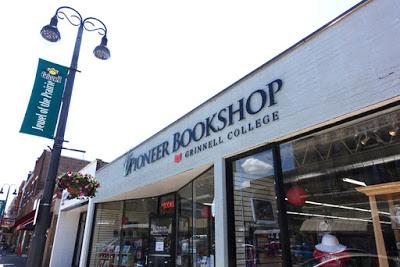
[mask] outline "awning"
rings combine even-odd
[[[33,226],[33,222],[35,214],[35,210],[17,219],[13,227],[15,227],[17,231],[18,230],[22,230],[26,228],[29,224],[32,224]]]
[[[32,217],[32,219],[21,224],[16,227],[16,230],[33,230],[34,228],[33,222],[34,220]]]

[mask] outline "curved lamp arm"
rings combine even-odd
[[[60,7],[56,10],[55,15],[56,16],[60,19],[67,19],[70,23],[71,25],[76,26],[80,26],[83,22],[83,20],[81,14],[76,10],[75,9],[68,6],[63,6],[61,7]],[[64,9],[68,10],[73,11],[74,14],[70,14],[69,12],[64,12]],[[77,20],[77,22],[72,21],[74,20]]]
[[[88,17],[83,19],[80,13],[76,10],[68,6],[61,6],[56,10],[55,14],[52,18],[50,23],[42,28],[41,33],[42,37],[47,40],[51,42],[56,42],[61,39],[61,35],[57,27],[58,19],[66,19],[71,25],[75,26],[79,26],[77,41],[79,41],[78,47],[80,43],[83,30],[86,30],[91,32],[95,31],[99,33],[102,37],[101,42],[93,51],[94,55],[98,58],[104,60],[110,58],[110,51],[107,46],[107,28],[104,23],[100,20],[94,17]],[[74,58],[77,58],[79,49],[74,49]],[[71,64],[72,68],[77,68],[76,64]]]
[[[100,20],[96,18],[92,17],[89,17],[83,20],[83,25],[86,31],[97,31],[100,35],[105,36],[107,35],[107,28],[105,24]],[[96,25],[93,21],[97,22],[101,24],[101,27],[96,27]]]

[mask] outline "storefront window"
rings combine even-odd
[[[272,152],[270,149],[266,151],[236,160],[232,162],[233,189],[235,232],[236,262],[236,266],[241,267],[272,266],[279,266],[282,262],[280,238],[280,233],[277,216],[277,210]]]
[[[330,266],[394,266],[399,257],[400,241],[400,134],[399,130],[400,120],[400,111],[392,111],[382,115],[377,115],[296,140],[281,145],[281,153],[285,194],[293,266],[311,266],[331,259]]]
[[[92,244],[90,256],[90,266],[112,266],[112,265],[116,259],[118,266],[118,258],[115,257],[115,249],[120,243],[120,235],[123,210],[123,202],[111,202],[107,203],[103,203],[97,204],[94,223],[94,228],[92,238]]]
[[[215,267],[215,234],[213,206],[214,202],[214,170],[211,168],[177,192],[157,197],[96,204],[96,209],[90,254],[89,266],[98,267],[118,267],[172,267],[176,266],[189,267]]]
[[[177,196],[178,203],[177,210],[178,218],[177,241],[177,252],[176,265],[180,267],[193,267],[192,258],[192,245],[193,223],[193,200],[192,196],[193,192],[192,188],[194,183],[190,183],[180,190],[178,191]]]
[[[157,214],[157,198],[147,198],[145,199],[129,200],[125,202],[124,214],[122,220],[121,243],[119,249],[120,253],[119,266],[145,266],[146,260],[148,256],[149,238],[149,217],[153,214]]]
[[[193,243],[193,250],[195,253],[195,267],[209,267],[214,266],[215,252],[215,239],[214,216],[213,212],[214,194],[214,176],[213,169],[212,169],[195,180],[193,184],[193,195],[195,200],[193,204],[193,207],[195,211],[194,216]]]
[[[177,219],[178,223],[177,230],[177,247],[176,266],[189,267],[215,267],[215,237],[214,214],[214,170],[212,168],[177,192],[177,198],[178,202],[177,211]]]

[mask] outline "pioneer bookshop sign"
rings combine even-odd
[[[20,132],[48,138],[53,138],[58,118],[64,87],[66,77],[68,73],[68,68],[39,58],[39,60],[35,81],[31,96],[22,125],[20,131]]]
[[[254,89],[250,94],[216,110],[208,116],[194,122],[183,129],[174,133],[170,138],[152,147],[148,150],[139,153],[133,149],[126,154],[124,165],[124,174],[125,176],[172,154],[174,155],[174,162],[179,163],[184,158],[189,158],[209,150],[219,145],[226,144],[251,132],[267,127],[279,120],[279,112],[277,108],[278,96],[283,86],[283,81],[280,79],[276,79],[263,86]]]

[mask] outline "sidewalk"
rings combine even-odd
[[[0,267],[25,267],[27,258],[25,257],[18,256],[15,254],[9,254],[5,256],[0,256]]]

